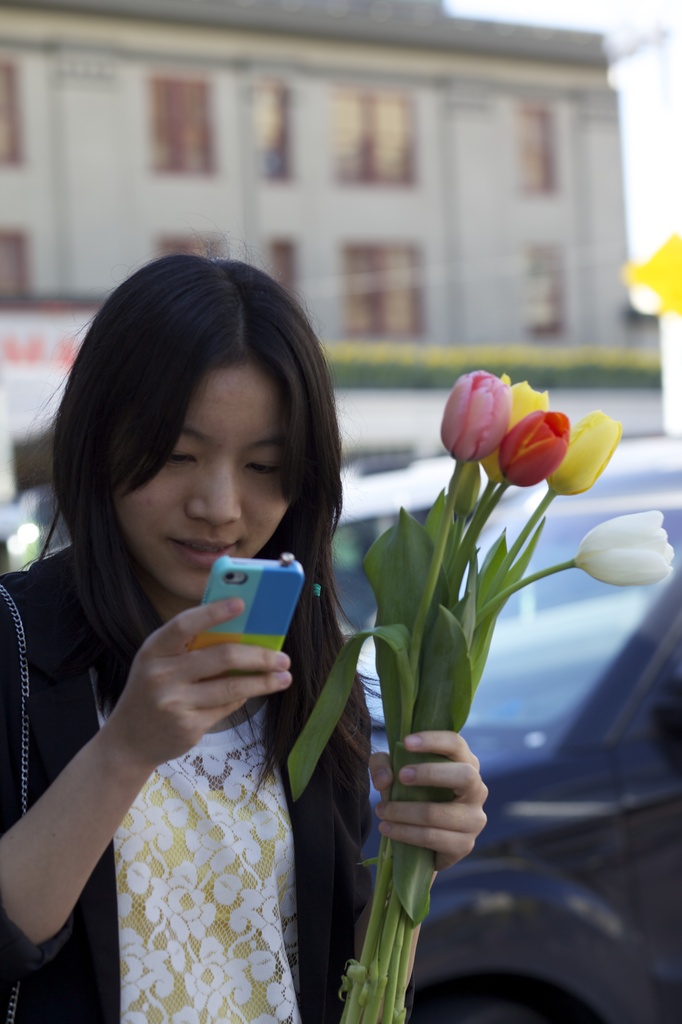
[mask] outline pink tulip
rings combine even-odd
[[[442,442],[453,457],[460,461],[477,461],[489,455],[498,448],[509,427],[512,403],[511,388],[493,374],[479,370],[461,376],[455,383],[446,402],[441,429]]]

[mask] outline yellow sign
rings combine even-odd
[[[641,264],[629,263],[624,269],[626,283],[630,285],[644,285],[656,293],[660,300],[659,314],[672,312],[682,315],[682,238],[674,233],[655,254],[646,262]]]

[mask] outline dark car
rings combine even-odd
[[[682,1020],[682,571],[662,583],[643,587],[611,587],[572,569],[534,584],[511,602],[499,622],[486,670],[464,733],[479,759],[490,794],[486,807],[488,823],[471,856],[438,877],[432,891],[431,911],[422,928],[417,955],[414,1024],[680,1024]],[[682,444],[661,439],[623,443],[606,473],[588,494],[554,501],[533,565],[534,569],[573,557],[583,536],[593,525],[615,516],[653,508],[662,510],[672,545],[682,551]],[[362,516],[358,500],[341,530],[339,576],[358,626],[368,619],[367,595],[361,582],[355,612],[351,551],[387,525],[391,514]],[[501,511],[494,535],[504,523],[511,535],[525,520],[534,495],[516,491]],[[427,504],[412,510],[421,517],[443,483],[439,479]],[[375,738],[382,745],[380,715]],[[376,479],[368,487],[380,492]]]

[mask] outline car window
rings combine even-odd
[[[667,584],[631,587],[617,587],[601,583],[578,569],[570,569],[529,585],[511,598],[499,618],[482,682],[472,708],[467,729],[489,730],[491,737],[504,731],[515,731],[526,745],[541,745],[548,735],[568,723],[607,667]],[[572,558],[586,533],[609,516],[582,513],[578,502],[572,515],[548,516],[541,541],[530,567],[530,572]],[[665,525],[674,547],[682,538],[682,511],[670,508],[665,514]]]
[[[627,589],[603,588],[601,596],[542,607],[519,608],[519,615],[505,614],[498,622],[482,681],[473,704],[467,727],[513,730],[524,734],[526,745],[540,744],[548,731],[554,731],[581,702],[642,617],[649,599],[642,588]]]
[[[354,632],[373,626],[376,610],[376,606],[373,592],[364,572],[363,563],[365,555],[376,539],[397,521],[397,514],[370,518],[340,525],[335,534],[333,547],[336,581],[343,612],[348,625]],[[421,522],[425,522],[429,509],[420,509],[410,513]]]

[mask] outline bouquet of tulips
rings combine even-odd
[[[418,791],[397,781],[400,767],[417,759],[403,747],[402,738],[414,731],[440,729],[461,730],[483,673],[497,617],[511,594],[544,576],[575,567],[604,582],[617,585],[654,583],[669,575],[673,553],[662,525],[662,514],[655,511],[615,518],[589,531],[572,560],[528,575],[527,570],[541,535],[546,511],[554,497],[587,491],[605,469],[621,438],[622,426],[602,412],[592,412],[572,428],[565,414],[549,410],[548,395],[481,370],[459,377],[448,398],[442,422],[441,439],[455,461],[449,487],[438,496],[423,526],[402,509],[398,523],[378,538],[363,562],[377,601],[376,627],[357,633],[344,645],[314,710],[288,759],[293,796],[303,791],[349,696],[362,646],[369,637],[374,639],[388,742],[395,780],[390,799],[443,799],[444,790]],[[345,998],[343,1024],[398,1024],[405,1020],[404,1002],[413,931],[427,915],[435,856],[430,851],[382,838],[378,856],[375,889],[366,939],[360,961],[349,961],[341,990]],[[483,527],[509,486],[530,487],[546,480],[548,490],[512,544],[503,530],[479,564],[479,537]],[[481,494],[481,465],[488,478]]]

